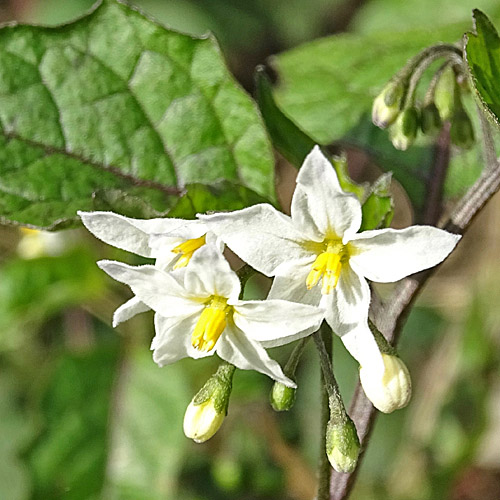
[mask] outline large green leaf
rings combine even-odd
[[[272,200],[274,196],[273,160],[269,143],[255,104],[238,86],[227,70],[217,44],[212,37],[198,39],[169,30],[116,0],[102,0],[98,7],[87,16],[71,24],[55,28],[10,25],[0,29],[0,214],[4,220],[44,227],[61,226],[74,218],[77,209],[90,210],[101,207],[115,208],[112,200],[126,201],[129,212],[150,213],[167,210],[190,183],[209,184],[223,180],[234,181]],[[110,191],[121,196],[107,196]]]
[[[486,113],[500,126],[500,39],[496,30],[485,14],[476,9],[473,14],[475,33],[469,33],[465,35],[465,54],[471,78],[472,85]]]

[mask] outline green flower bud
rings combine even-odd
[[[452,116],[456,107],[459,90],[458,91],[455,75],[452,68],[448,67],[443,72],[436,85],[434,93],[434,100],[435,104],[438,109],[440,116],[443,121],[449,120]]]
[[[279,382],[274,382],[270,395],[270,401],[271,405],[275,411],[288,411],[293,407],[295,400],[296,393],[296,389],[286,386]]]
[[[441,128],[442,124],[439,112],[435,104],[434,103],[430,103],[423,107],[421,111],[420,124],[422,132],[427,135],[433,135],[437,133]]]
[[[399,115],[405,90],[403,84],[399,81],[397,82],[390,82],[375,99],[372,108],[372,120],[375,125],[381,128],[385,128],[394,122]]]
[[[475,139],[473,125],[468,115],[463,108],[456,111],[451,121],[450,136],[452,143],[461,148],[468,149],[473,146]]]
[[[371,370],[360,367],[360,379],[364,392],[368,398],[377,409],[384,413],[390,413],[396,410],[404,407],[409,403],[411,396],[411,380],[409,372],[405,364],[398,356],[390,354],[382,354],[384,369],[383,373],[379,374],[374,374]]]
[[[214,375],[212,375],[192,400],[186,409],[183,427],[185,435],[199,444],[211,438],[219,429],[227,413],[232,386],[232,379],[235,371],[235,367],[227,363],[223,363],[219,367]]]
[[[404,151],[413,143],[416,137],[419,124],[419,117],[417,109],[414,107],[409,107],[404,110],[397,118],[396,122],[390,127],[390,137],[393,145],[396,149]]]
[[[360,444],[355,425],[345,413],[343,418],[333,418],[328,422],[326,434],[326,450],[328,458],[332,466],[337,472],[346,473],[352,472],[356,467],[360,449]]]

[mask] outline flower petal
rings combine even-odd
[[[301,338],[317,331],[324,317],[324,311],[317,307],[281,300],[265,300],[263,301],[240,301],[234,305],[234,311],[233,318],[236,325],[241,330],[250,338],[261,343],[266,347],[280,346]]]
[[[297,177],[297,187],[292,200],[292,219],[300,225],[307,223],[312,218],[318,231],[323,235],[343,238],[345,242],[360,228],[362,215],[360,202],[354,195],[346,193],[341,189],[335,169],[323,154],[317,145],[306,158]],[[306,204],[302,198],[308,199]]]
[[[269,293],[267,299],[281,299],[299,303],[314,305],[319,305],[322,296],[320,287],[316,286],[309,291],[306,286],[306,279],[311,269],[311,266],[314,260],[314,254],[312,256],[299,262],[284,263],[278,267]]]
[[[191,334],[199,317],[198,314],[177,318],[166,318],[157,313],[155,316],[155,327],[156,335],[153,339],[151,347],[153,351],[153,359],[160,367],[172,363],[182,358],[189,357],[197,359],[212,355],[215,351],[208,352],[200,351],[194,348],[191,343]]]
[[[367,231],[354,236],[351,245],[356,249],[350,259],[350,263],[358,273],[375,282],[392,282],[400,280],[404,277],[434,266],[444,260],[455,247],[461,237],[443,230],[430,226],[413,226],[400,230],[390,229]]]
[[[146,257],[155,257],[149,244],[149,235],[156,233],[162,233],[169,232],[186,224],[186,220],[169,218],[143,219],[136,219],[130,218],[111,212],[77,212],[81,218],[83,223],[92,234],[106,243],[127,251]]]
[[[368,284],[364,278],[360,276],[349,267],[349,265],[343,265],[337,286],[329,295],[323,295],[319,306],[326,310],[325,316],[328,323],[334,332],[341,337],[352,330],[356,329],[360,325],[367,325],[367,320],[371,294]]]
[[[265,349],[256,342],[249,339],[245,335],[234,323],[229,322],[216,347],[218,356],[241,369],[258,371],[287,386],[295,388],[296,384],[285,376],[279,364],[269,357]]]
[[[142,301],[155,311],[166,317],[187,316],[203,310],[204,304],[196,300],[191,300],[185,290],[176,279],[175,276],[182,276],[183,273],[166,273],[152,266],[141,266],[135,267],[114,261],[100,261],[97,265],[113,278],[129,286],[140,301]]]
[[[230,213],[221,213],[210,215],[197,215],[208,225],[209,229],[219,236],[228,246],[232,251],[258,271],[268,276],[272,276],[276,268],[283,262],[300,259],[308,256],[312,253],[304,247],[303,242],[308,239],[307,235],[303,235],[294,227],[290,218],[274,209],[270,204],[261,204]]]
[[[297,228],[312,241],[321,242],[325,239],[325,233],[319,230],[313,217],[310,212],[308,200],[306,192],[297,183],[297,185],[293,194],[291,205],[291,215],[294,226]]]
[[[372,333],[367,325],[361,325],[340,337],[346,348],[356,361],[364,368],[370,371],[373,376],[382,375],[384,370],[384,364],[382,355]]]
[[[143,312],[150,310],[150,308],[136,297],[134,297],[129,300],[116,309],[113,316],[113,327],[115,327],[121,323],[130,319],[136,315]]]
[[[350,353],[362,366],[372,367],[374,371],[383,369],[383,361],[380,351],[368,326],[368,313],[370,301],[370,290],[368,284],[364,278],[358,275],[347,265],[342,268],[338,284],[331,294],[323,296],[319,306],[326,309],[326,321],[335,333],[339,336]]]
[[[233,299],[237,300],[241,287],[239,279],[217,247],[213,245],[205,245],[195,252],[185,272],[184,279],[185,289],[192,295],[200,298],[213,296],[214,295]]]

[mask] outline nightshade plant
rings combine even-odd
[[[300,395],[300,380],[295,380],[295,369],[309,337],[313,338],[322,372],[326,404],[317,413],[323,415],[324,429],[317,499],[347,499],[374,420],[374,407],[387,414],[408,404],[411,396],[410,374],[394,347],[413,300],[436,267],[451,253],[474,217],[500,187],[500,167],[496,156],[493,132],[500,126],[500,39],[484,13],[474,10],[474,29],[459,42],[416,47],[408,62],[403,57],[397,70],[378,78],[343,118],[350,125],[343,130],[323,111],[308,105],[307,90],[295,90],[307,84],[308,62],[316,58],[292,53],[274,61],[284,85],[273,90],[264,68],[257,69],[255,102],[231,77],[213,36],[197,39],[165,28],[133,8],[115,0],[101,0],[88,15],[68,25],[54,28],[8,25],[0,30],[0,153],[2,160],[0,204],[2,222],[39,229],[58,230],[83,224],[103,242],[151,260],[150,264],[135,267],[117,261],[100,261],[100,267],[117,280],[130,286],[135,296],[115,311],[113,326],[151,308],[155,313],[154,361],[162,366],[187,356],[197,359],[217,353],[222,363],[187,406],[183,432],[199,443],[211,438],[221,426],[229,407],[235,370],[256,370],[274,379],[270,402],[276,410],[289,410]],[[360,365],[360,385],[347,411],[336,383],[330,348],[332,333],[337,334]],[[341,146],[355,146],[373,154],[385,172],[372,186],[353,182]],[[480,143],[485,167],[460,192],[448,190],[457,171],[449,169],[453,157]],[[289,217],[278,204],[274,184],[275,151],[299,169]],[[407,192],[418,224],[402,229],[389,228],[394,212],[390,171]],[[246,280],[257,272],[274,279],[266,300],[244,300]],[[289,361],[283,369],[265,350],[296,341]],[[384,302],[370,289],[375,282],[399,282]],[[422,154],[403,167],[406,156],[394,155],[393,147],[402,150],[417,148]],[[247,263],[234,271],[226,259],[225,245]]]

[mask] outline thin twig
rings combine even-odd
[[[426,207],[423,213],[422,222],[425,224],[436,225],[442,212],[442,206],[443,188],[447,173],[450,159],[450,122],[445,122],[434,147],[434,156],[433,167],[429,174],[427,185]]]
[[[438,266],[432,269],[419,273],[402,281],[396,288],[386,306],[375,311],[371,311],[373,321],[389,342],[395,345],[412,305],[423,286],[436,270]],[[488,158],[491,163],[478,180],[460,201],[446,223],[442,225],[446,230],[459,234],[464,234],[477,214],[500,188],[500,165],[497,159]],[[351,405],[349,414],[355,423],[362,446],[362,453],[366,448],[376,415],[376,411],[366,397],[358,383]],[[344,500],[348,498],[359,468],[359,461],[358,467],[352,474],[340,474],[333,471],[331,478],[330,500]]]

